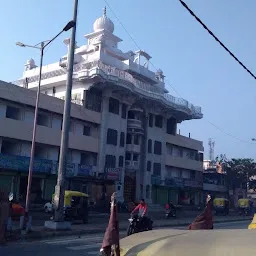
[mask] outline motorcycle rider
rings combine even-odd
[[[140,202],[134,209],[131,213],[132,216],[135,212],[139,211],[138,212],[138,216],[140,219],[140,223],[142,228],[144,229],[148,224],[148,220],[149,222],[147,215],[148,211],[148,207],[147,204],[146,204],[144,199],[141,199]]]
[[[168,204],[167,202],[165,209],[166,207],[166,211],[170,211],[171,216],[172,215],[176,215],[176,209],[173,203],[172,202],[171,200]]]

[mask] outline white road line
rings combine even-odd
[[[99,250],[98,252],[96,251],[94,252],[86,252],[87,255],[98,255],[96,256],[100,255],[100,254]]]
[[[88,245],[74,246],[70,247],[66,247],[67,249],[75,251],[82,250],[90,249],[94,249],[98,248],[100,251],[101,243],[95,243],[93,244]]]
[[[86,239],[81,238],[61,240],[58,240],[43,242],[47,244],[53,244],[51,245],[57,244],[55,245],[61,244],[76,243],[84,243],[90,241],[96,241],[101,240],[103,239],[103,235],[102,237],[98,237],[84,238]]]

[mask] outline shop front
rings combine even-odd
[[[0,186],[6,188],[10,192],[11,190],[14,194],[16,200],[24,201],[26,196],[27,187],[28,173],[30,158],[21,156],[12,156],[8,155],[0,154]],[[44,200],[45,190],[45,182],[51,174],[53,165],[51,160],[47,160],[35,159],[33,173],[31,188],[31,202],[40,202]]]
[[[200,205],[202,198],[202,190],[203,184],[199,181],[191,180],[180,178],[168,178],[163,181],[162,182],[161,177],[152,176],[152,202],[155,204],[165,204],[171,200],[174,204],[187,205]]]

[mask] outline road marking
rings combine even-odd
[[[98,248],[100,251],[101,243],[95,243],[93,244],[88,245],[74,246],[70,247],[66,247],[67,249],[75,251],[89,249],[94,249]]]
[[[103,239],[103,235],[102,237],[93,237],[82,239],[84,238],[69,239],[49,241],[44,241],[44,243],[49,244],[53,244],[51,245],[57,244],[55,245],[61,244],[76,243],[91,241],[95,241],[96,239],[96,241],[101,240]]]

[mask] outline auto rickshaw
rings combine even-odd
[[[215,211],[215,215],[228,215],[229,213],[229,200],[228,200],[224,198],[215,198],[213,201],[213,206]]]
[[[65,192],[64,199],[64,216],[65,220],[69,221],[78,220],[82,220],[84,224],[85,223],[88,223],[88,199],[89,195],[78,191],[70,191],[66,190]],[[55,194],[53,194],[53,200],[52,204],[54,205],[54,198]]]
[[[250,213],[252,209],[252,201],[250,199],[242,198],[238,200],[238,210],[240,215],[244,215],[248,216]]]

